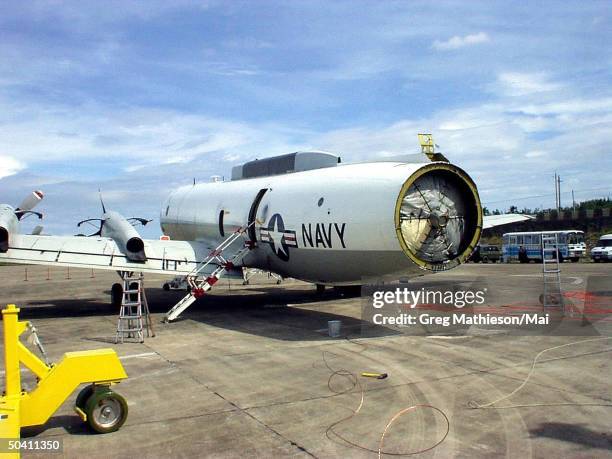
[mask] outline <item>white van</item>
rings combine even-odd
[[[606,234],[601,237],[597,243],[596,246],[591,249],[590,254],[591,257],[594,262],[605,261],[612,261],[612,234]]]

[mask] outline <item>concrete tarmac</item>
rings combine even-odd
[[[118,312],[109,305],[109,287],[119,279],[114,272],[87,271],[28,266],[26,282],[24,266],[0,266],[0,304],[14,303],[23,308],[21,318],[33,321],[52,361],[58,361],[64,352],[111,347],[117,351],[130,378],[115,387],[129,402],[129,418],[119,432],[103,435],[92,434],[73,411],[76,392],[45,426],[24,429],[21,436],[36,439],[62,439],[64,457],[110,458],[115,457],[376,457],[384,427],[395,414],[413,405],[431,405],[445,413],[421,406],[405,413],[385,433],[384,452],[409,453],[430,448],[445,436],[447,416],[450,430],[442,443],[418,457],[507,457],[516,458],[567,457],[612,457],[612,415],[611,372],[612,340],[594,339],[612,336],[608,312],[612,301],[612,264],[563,263],[562,287],[574,304],[565,333],[518,333],[474,327],[465,334],[423,327],[413,334],[362,322],[362,298],[333,292],[317,295],[313,285],[288,279],[279,286],[265,276],[254,277],[248,287],[235,280],[220,280],[211,293],[197,302],[175,323],[161,324],[162,316],[184,293],[162,291],[162,277],[147,276],[146,283],[156,336],[139,343],[114,344]],[[432,282],[479,279],[493,296],[488,307],[500,311],[527,305],[536,308],[541,279],[540,265],[467,265],[446,273],[425,276],[409,281],[410,289]],[[511,393],[524,382],[538,353],[550,347],[587,340],[542,354],[524,388],[488,409],[471,409],[470,401],[483,405]],[[335,369],[358,374],[365,371],[388,373],[388,379],[359,378],[355,388],[351,376],[333,375]],[[598,292],[597,317],[583,318],[584,302],[594,288]],[[341,338],[330,338],[326,332],[329,320],[342,320]],[[24,372],[24,388],[32,388],[36,382]],[[24,453],[23,457],[59,457],[43,453]],[[363,405],[357,415],[351,416],[360,404],[363,389]]]

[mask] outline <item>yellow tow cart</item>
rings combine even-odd
[[[104,433],[117,431],[126,420],[128,412],[127,403],[123,397],[110,389],[111,385],[128,377],[114,349],[104,349],[65,353],[62,359],[56,364],[46,364],[20,342],[19,337],[31,324],[26,321],[18,321],[19,308],[12,304],[2,310],[4,334],[5,376],[6,391],[0,399],[0,439],[19,440],[21,427],[43,425],[80,384],[90,384],[79,393],[76,402],[75,411],[95,432]],[[37,376],[37,387],[29,392],[22,390],[20,368],[21,363]]]

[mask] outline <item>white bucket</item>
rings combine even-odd
[[[329,336],[334,338],[340,336],[341,324],[342,322],[339,320],[331,320],[333,321],[328,321],[328,332]]]

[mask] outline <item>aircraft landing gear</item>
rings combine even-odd
[[[111,300],[111,305],[114,307],[118,308],[120,307],[122,303],[123,291],[123,286],[119,283],[114,283],[111,288],[111,294],[110,292]]]

